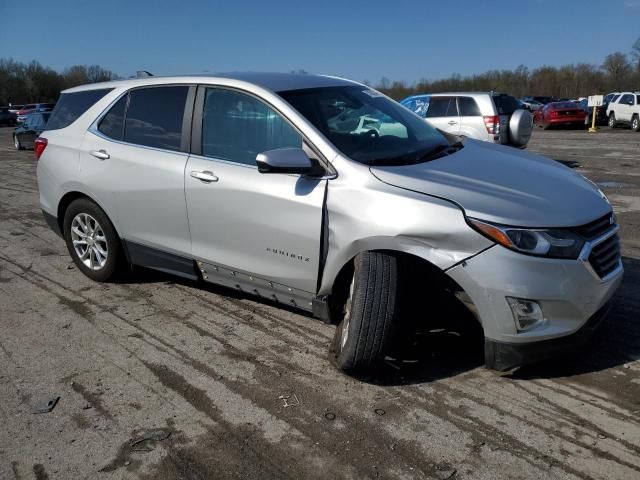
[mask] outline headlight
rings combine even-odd
[[[574,259],[578,258],[585,241],[578,235],[570,231],[561,229],[526,229],[493,224],[468,217],[469,224],[480,233],[492,240],[510,249],[527,254],[546,257]]]

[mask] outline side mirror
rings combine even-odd
[[[258,172],[266,174],[272,173],[291,174],[299,174],[311,176],[321,176],[325,174],[324,168],[315,160],[310,159],[303,149],[299,148],[283,148],[266,151],[258,154],[256,158],[256,163],[258,167]]]

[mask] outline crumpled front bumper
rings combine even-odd
[[[595,313],[578,331],[566,336],[530,343],[509,343],[496,341],[486,338],[484,350],[485,360],[485,366],[494,370],[503,371],[516,367],[538,362],[569,351],[576,350],[585,345],[605,320],[611,306],[609,301]]]
[[[621,266],[604,280],[599,277],[588,264],[579,260],[551,259],[524,255],[497,245],[445,272],[460,285],[470,300],[484,330],[486,365],[501,370],[543,359],[582,341],[602,319],[606,313],[608,302],[622,281],[623,271]],[[507,296],[537,301],[543,311],[545,323],[528,331],[518,331],[510,308],[506,300]]]

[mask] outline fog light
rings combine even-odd
[[[512,313],[518,331],[525,331],[530,330],[544,323],[545,321],[541,307],[536,301],[511,297],[505,297],[508,303]]]

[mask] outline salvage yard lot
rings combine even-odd
[[[39,209],[33,153],[12,150],[11,129],[0,128],[0,478],[153,478],[157,479],[254,478],[403,478],[510,479],[515,478],[638,479],[640,470],[640,135],[624,129],[603,129],[595,135],[581,131],[536,130],[528,149],[555,158],[600,184],[618,213],[626,275],[607,323],[585,352],[505,374],[485,370],[475,353],[473,336],[436,333],[419,337],[416,362],[389,362],[377,377],[361,381],[342,375],[332,365],[326,352],[335,329],[304,316],[227,291],[150,272],[137,272],[118,284],[96,284],[75,269],[63,242],[45,224]],[[53,398],[61,397],[51,413],[32,414],[34,407]]]

